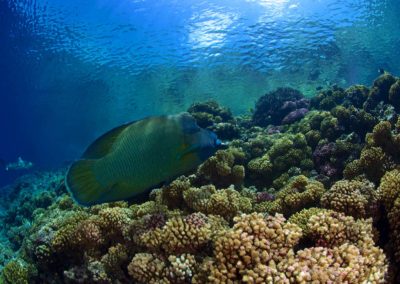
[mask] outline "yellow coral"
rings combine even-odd
[[[167,258],[170,264],[168,268],[166,269],[165,273],[171,284],[172,283],[191,283],[192,278],[195,273],[197,263],[194,256],[190,254],[183,254],[178,256],[174,255],[171,255]]]
[[[106,272],[110,275],[114,276],[114,278],[116,278],[120,279],[124,277],[123,267],[124,265],[128,260],[128,252],[126,246],[125,246],[121,244],[116,245],[109,248],[107,254],[106,254],[101,258],[101,262],[103,265]]]
[[[200,225],[186,221],[183,217],[174,217],[167,221],[164,227],[153,230],[145,233],[140,237],[141,241],[141,244],[154,251],[162,249],[169,254],[184,253],[190,253],[198,251],[210,241],[211,235],[210,225],[206,222]]]
[[[274,271],[270,283],[278,283],[282,276],[286,283],[350,283],[354,284],[363,283],[384,283],[385,276],[387,269],[386,259],[382,251],[375,247],[368,251],[363,250],[352,244],[346,243],[340,246],[332,248],[316,247],[304,249],[297,252],[295,256],[291,255],[282,262],[278,264],[277,271]]]
[[[361,248],[374,245],[372,225],[372,219],[362,219],[356,220],[350,216],[345,216],[344,214],[333,211],[328,211],[319,213],[311,217],[307,226],[311,236],[315,240],[318,245],[330,247],[338,246],[349,242],[354,244]]]
[[[387,211],[389,212],[392,208],[396,199],[400,196],[400,170],[396,170],[398,169],[392,171],[386,172],[386,174],[382,177],[379,189],[380,189],[382,195],[382,199]]]
[[[388,213],[388,217],[390,229],[390,236],[392,244],[395,257],[397,263],[400,263],[400,223],[399,219],[400,209],[400,170],[397,169],[386,173],[381,180],[380,189],[382,193],[382,200]]]
[[[301,236],[301,230],[297,225],[286,223],[282,215],[270,216],[266,217],[262,214],[253,213],[249,215],[244,214],[234,219],[235,223],[234,227],[216,240],[214,253],[216,262],[211,265],[211,273],[208,280],[213,283],[228,283],[240,280],[247,280],[242,277],[259,264],[267,263],[273,260],[278,261],[282,260],[290,249],[296,244]]]
[[[309,222],[311,217],[318,214],[322,212],[328,212],[328,210],[326,209],[313,207],[313,208],[304,209],[292,215],[288,220],[288,222],[298,225],[302,230],[303,234],[303,236],[309,236],[310,232],[308,225]]]

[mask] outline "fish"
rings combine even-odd
[[[9,163],[5,166],[5,170],[7,171],[14,170],[26,170],[31,168],[35,165],[32,162],[28,161],[22,159],[22,157],[18,157],[17,161],[15,162]]]
[[[153,116],[116,127],[103,135],[96,140],[86,149],[81,158],[70,166],[66,174],[65,183],[74,200],[81,205],[88,206],[109,202],[129,199],[144,193],[160,184],[168,182],[179,176],[194,170],[209,157],[213,155],[219,147],[224,145],[214,132],[199,127],[194,118],[187,112],[175,115]]]

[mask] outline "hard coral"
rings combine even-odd
[[[400,262],[400,223],[399,219],[400,207],[400,170],[396,170],[391,171],[387,172],[382,178],[381,183],[379,188],[381,191],[382,197],[382,201],[388,214],[389,225],[390,229],[389,234],[391,240],[391,244],[393,248],[393,252],[395,259],[398,265]]]
[[[292,215],[288,220],[288,222],[298,225],[302,230],[303,236],[305,237],[309,237],[311,231],[308,225],[309,222],[311,217],[320,213],[329,212],[329,210],[327,209],[312,207],[313,208],[304,209]]]
[[[232,184],[236,185],[240,185],[243,181],[245,176],[245,168],[239,163],[242,163],[246,155],[239,149],[234,148],[230,148],[226,150],[221,150],[217,151],[215,155],[211,157],[202,164],[198,169],[194,183],[206,184],[211,183],[217,186],[222,187],[226,187]]]
[[[209,185],[198,188],[191,188],[184,192],[183,197],[189,208],[207,214],[219,215],[229,220],[241,212],[245,213],[250,212],[252,208],[251,199],[242,195],[237,191],[232,188],[218,190],[217,191],[213,185]]]
[[[29,270],[26,264],[17,259],[15,259],[7,263],[7,264],[2,271],[1,277],[0,280],[1,283],[10,284],[28,284],[29,282]]]
[[[164,279],[164,275],[165,263],[163,259],[161,259],[155,255],[147,253],[139,253],[134,256],[132,260],[128,266],[128,272],[131,277],[140,283],[159,284],[169,284],[168,280]]]
[[[307,225],[311,236],[318,246],[332,247],[341,245],[349,242],[356,245],[361,248],[369,246],[374,244],[373,237],[374,239],[372,228],[372,219],[367,220],[363,219],[356,220],[350,216],[346,216],[342,213],[340,213],[330,210],[331,211],[322,212],[311,217]]]
[[[278,215],[265,217],[264,215],[254,213],[249,215],[242,215],[234,219],[235,225],[223,235],[220,236],[215,242],[215,249],[214,251],[215,261],[212,265],[208,280],[213,283],[233,283],[247,280],[255,268],[260,264],[267,264],[273,261],[277,262],[281,261],[293,246],[297,244],[301,236],[301,229],[294,224],[286,223],[282,215]]]
[[[400,79],[397,79],[395,83],[393,84],[392,85],[389,91],[389,101],[398,111],[400,108]]]
[[[174,217],[167,221],[165,225],[161,228],[158,228],[145,233],[140,237],[142,245],[153,251],[164,251],[169,254],[180,253],[191,253],[199,251],[202,248],[210,241],[212,233],[210,229],[211,225],[206,222],[200,224],[190,221],[190,219],[179,217]]]
[[[247,165],[247,168],[249,172],[249,176],[255,184],[259,184],[265,186],[272,185],[273,180],[286,173],[291,168],[297,167],[303,170],[304,173],[312,169],[313,163],[311,157],[311,149],[307,144],[305,136],[301,134],[291,135],[293,134],[288,134],[282,135],[278,134],[271,137],[266,138],[266,143],[270,145],[269,149],[261,157],[257,157],[249,161]]]
[[[295,110],[300,108],[304,108],[308,106],[308,102],[303,99],[302,93],[297,90],[290,88],[278,88],[278,89],[263,96],[259,98],[256,104],[252,119],[254,125],[256,125],[264,127],[270,124],[280,124],[283,118],[291,112]]]
[[[260,212],[267,212],[271,214],[277,213],[281,213],[287,216],[292,214],[304,208],[310,207],[318,205],[321,197],[325,191],[325,189],[322,183],[309,179],[306,177],[301,175],[293,178],[283,189],[276,194],[274,201],[267,201],[256,204],[254,206],[255,211]]]
[[[215,123],[226,122],[232,122],[233,118],[232,114],[228,108],[224,108],[219,106],[217,102],[213,100],[202,103],[196,103],[191,106],[187,111],[196,119],[199,126],[204,128],[210,126]]]
[[[379,194],[375,189],[373,183],[366,181],[359,181],[355,180],[351,181],[346,180],[342,180],[335,183],[330,190],[323,195],[321,199],[321,203],[323,207],[337,211],[356,218],[360,218],[377,217],[378,209]]]
[[[140,283],[159,284],[170,284],[174,283],[178,284],[183,283],[191,283],[191,280],[197,269],[197,263],[193,255],[188,254],[174,255],[170,255],[166,260],[161,256],[145,253],[138,253],[133,258],[128,267],[128,272],[132,277],[132,278]]]

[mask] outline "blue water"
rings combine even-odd
[[[315,95],[315,87],[336,84],[344,87],[356,83],[369,84],[377,75],[378,68],[383,68],[395,74],[400,75],[400,0],[275,0],[183,1],[117,0],[113,1],[87,0],[53,0],[19,1],[1,0],[0,5],[0,158],[8,162],[15,161],[20,156],[35,163],[35,169],[58,167],[78,157],[92,140],[105,131],[121,123],[154,114],[181,112],[194,102],[214,98],[237,113],[247,113],[258,97],[279,86],[290,86],[298,89],[308,96]],[[0,169],[0,185],[7,183],[24,172],[6,172]]]

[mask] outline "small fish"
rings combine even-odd
[[[160,184],[169,181],[178,176],[193,170],[205,160],[213,154],[222,143],[213,132],[200,128],[193,117],[188,112],[177,115],[151,117],[120,126],[106,133],[90,145],[84,153],[81,159],[73,163],[66,174],[66,185],[75,200],[79,203],[87,206],[101,203],[127,199],[138,196]]]
[[[5,170],[7,171],[14,170],[22,170],[29,169],[33,167],[33,163],[29,161],[24,160],[20,157],[18,157],[17,161],[12,163],[10,163],[5,166]]]

